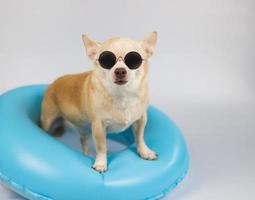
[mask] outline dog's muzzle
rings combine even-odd
[[[119,85],[123,85],[128,82],[127,79],[127,71],[126,69],[122,67],[123,68],[116,68],[114,72],[115,78],[114,84],[115,83]]]

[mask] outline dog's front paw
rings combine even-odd
[[[140,156],[141,157],[146,160],[156,160],[158,157],[157,153],[153,151],[148,148],[144,148],[144,149],[139,150],[139,152],[138,152]]]
[[[107,170],[107,166],[105,165],[98,165],[94,164],[92,167],[92,168],[100,173],[106,172]]]
[[[92,168],[100,173],[106,172],[107,170],[107,162],[100,161],[96,161],[92,167]]]

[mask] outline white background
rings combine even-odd
[[[114,36],[125,36],[140,40],[154,30],[158,31],[158,44],[156,53],[151,60],[150,71],[151,103],[170,115],[182,130],[186,139],[191,157],[191,166],[189,175],[179,187],[164,199],[199,200],[225,200],[254,199],[255,171],[255,138],[254,134],[255,124],[255,2],[251,0],[172,0],[168,1],[136,0],[123,1],[75,0],[36,1],[28,0],[0,0],[0,93],[22,85],[41,83],[48,83],[64,74],[81,72],[91,69],[91,64],[86,57],[80,34],[85,33],[97,40],[102,41]],[[21,199],[0,185],[0,200]]]

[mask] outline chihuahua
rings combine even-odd
[[[68,75],[61,77],[52,83],[48,88],[46,92],[42,103],[41,126],[48,133],[54,135],[64,130],[64,126],[65,122],[72,125],[80,134],[80,140],[84,154],[89,154],[88,142],[89,136],[92,135],[96,151],[96,158],[92,168],[99,172],[105,172],[107,169],[107,155],[106,136],[107,132],[121,132],[131,126],[133,131],[138,153],[143,159],[152,160],[157,159],[157,154],[146,145],[144,138],[144,132],[147,121],[147,110],[149,98],[148,85],[148,59],[154,54],[157,38],[157,32],[152,32],[149,36],[144,39],[139,41],[121,37],[112,38],[102,43],[93,40],[84,35],[82,37],[86,50],[87,55],[94,64],[94,69],[91,71],[74,75]],[[86,124],[90,125],[92,133],[88,133],[85,128]]]

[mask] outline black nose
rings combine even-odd
[[[117,68],[116,70],[115,68],[114,74],[115,72],[115,76],[119,79],[122,79],[126,76],[127,72],[125,68]]]

